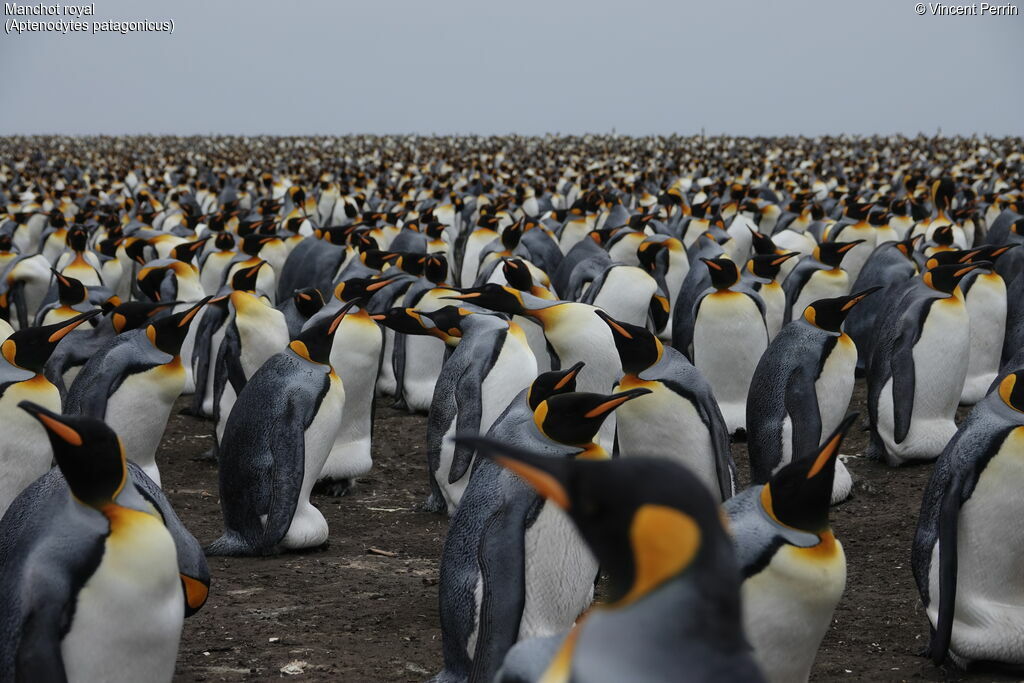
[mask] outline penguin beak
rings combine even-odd
[[[18,406],[37,420],[47,431],[51,435],[72,446],[82,446],[83,438],[77,431],[62,420],[62,416],[49,410],[38,404],[28,401],[21,401]]]
[[[567,511],[571,506],[568,488],[569,460],[542,457],[531,452],[471,433],[457,434],[454,438],[455,443],[474,449],[477,453],[491,458],[523,479],[542,496]]]
[[[828,462],[833,460],[838,456],[840,447],[846,432],[849,428],[858,418],[859,414],[855,412],[847,415],[821,448],[814,462],[806,476],[808,480],[812,479],[820,473]]]
[[[207,296],[192,307],[186,311],[184,315],[177,325],[180,327],[187,327],[191,322],[194,317],[198,314],[199,310],[214,298],[211,296]]]
[[[842,311],[848,311],[863,300],[863,299],[882,288],[881,286],[874,286],[851,296],[849,300],[841,308]]]
[[[599,317],[609,326],[613,333],[625,339],[629,340],[633,340],[633,335],[618,322],[604,311],[600,309],[596,309],[594,312]]]
[[[789,252],[779,256],[778,258],[772,261],[772,265],[778,266],[782,264],[786,261],[794,257],[799,256],[799,252]]]
[[[554,386],[555,390],[562,390],[567,384],[575,379],[585,364],[583,361],[579,361],[568,369],[565,374]]]
[[[718,271],[722,270],[722,267],[713,261],[713,260],[701,257],[703,258],[699,259],[706,264],[710,268],[714,270]]]
[[[357,297],[345,303],[333,320],[331,325],[328,330],[328,335],[333,335],[344,318],[349,312],[353,308],[363,303],[364,299],[360,297]]]
[[[648,389],[644,388],[636,388],[620,393],[607,396],[605,400],[584,414],[584,417],[590,419],[604,417],[621,405],[629,401],[652,392]]]

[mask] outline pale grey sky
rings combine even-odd
[[[786,134],[927,132],[1024,135],[1024,0],[1017,0],[1017,17],[917,16],[914,0],[834,0],[663,2],[636,0],[518,0],[498,3],[485,0],[179,0],[169,1],[95,0],[96,20],[175,19],[175,32],[128,35],[0,34],[0,133],[233,133],[237,134],[454,133],[618,132],[631,134],[672,133]]]

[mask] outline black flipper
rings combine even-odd
[[[794,461],[804,457],[813,457],[818,451],[822,428],[820,410],[814,388],[814,379],[808,376],[810,372],[806,366],[797,365],[786,384],[784,404],[786,411],[792,419],[792,457]]]
[[[938,666],[946,659],[950,643],[955,607],[958,565],[957,548],[958,519],[961,505],[961,490],[962,480],[957,476],[946,491],[942,499],[939,523],[939,577],[940,589],[937,623],[933,632],[929,648],[930,657]]]
[[[906,437],[909,431],[914,407],[913,403],[916,379],[913,355],[913,346],[916,341],[916,335],[909,335],[904,331],[897,340],[890,359],[890,369],[893,386],[894,438],[896,443],[901,443]]]

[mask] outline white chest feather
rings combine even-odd
[[[0,415],[4,415],[0,423],[0,518],[13,499],[26,487],[50,468],[52,452],[46,432],[40,423],[17,406],[23,399],[36,402],[53,411],[61,412],[61,401],[57,389],[43,377],[38,376],[26,381],[10,385],[0,398]]]
[[[143,681],[170,681],[173,675],[184,614],[184,608],[174,543],[164,525],[152,515],[115,506],[109,515],[111,527],[101,563],[79,592],[70,629],[61,644],[61,653],[69,681],[124,683]]]

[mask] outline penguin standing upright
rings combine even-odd
[[[328,523],[308,499],[338,432],[345,400],[344,387],[329,363],[333,337],[347,311],[344,307],[338,314],[306,329],[283,351],[273,356],[252,376],[239,395],[228,418],[218,455],[220,500],[225,523],[225,533],[206,548],[207,555],[267,555],[319,546],[328,540]],[[278,397],[272,402],[265,400],[270,395]]]
[[[60,392],[43,374],[46,362],[61,340],[79,325],[100,312],[96,311],[53,325],[26,328],[12,333],[0,343],[0,414],[3,418],[0,422],[0,517],[18,494],[50,467],[52,456],[44,432],[37,422],[23,411],[16,408],[21,401],[28,400],[55,411],[61,408]]]
[[[450,516],[457,507],[468,482],[475,453],[471,450],[456,447],[450,438],[457,433],[484,433],[514,397],[537,376],[536,362],[523,332],[515,323],[489,313],[474,313],[467,309],[447,306],[427,313],[410,309],[396,309],[381,318],[385,325],[405,334],[433,334],[455,348],[442,367],[431,404],[427,428],[427,453],[431,490],[425,509],[436,512],[446,510]]]
[[[1024,531],[1020,523],[1024,508],[1019,492],[1024,483],[1024,370],[1007,375],[994,391],[977,404],[941,454],[925,490],[912,555],[912,568],[931,627],[929,656],[939,665],[949,656],[962,668],[976,661],[993,662],[1018,668],[1024,665],[1024,641],[1020,637],[1022,601],[1019,547],[1024,543]]]
[[[843,419],[853,394],[857,349],[850,337],[843,332],[843,322],[851,310],[876,290],[872,289],[847,296],[816,301],[806,308],[802,318],[791,323],[769,345],[754,374],[746,408],[751,481],[756,484],[766,483],[774,473],[802,454],[806,457],[812,455]],[[840,461],[836,463],[832,502],[837,503],[848,498],[852,485],[852,479],[844,464]]]
[[[185,371],[179,354],[191,322],[209,299],[208,297],[184,311],[155,320],[143,329],[137,329],[115,337],[86,363],[69,389],[64,412],[70,415],[84,415],[101,419],[117,431],[125,447],[128,458],[137,463],[159,486],[160,478],[155,455],[175,401],[181,395],[185,382]]]
[[[832,621],[832,616],[846,586],[846,563],[844,550],[829,526],[829,504],[833,489],[833,476],[843,436],[858,415],[852,414],[841,422],[819,447],[800,453],[762,485],[755,485],[725,503],[724,508],[728,517],[743,578],[742,597],[745,630],[753,645],[756,659],[769,682],[788,683],[807,680],[819,646]]]
[[[48,325],[68,320],[93,309],[92,305],[89,300],[89,292],[82,282],[74,278],[66,277],[54,270],[54,277],[57,283],[58,293],[58,301],[51,304],[42,306],[35,316],[37,325]]]
[[[736,264],[725,258],[703,259],[710,273],[712,288],[704,292],[694,304],[692,343],[693,364],[707,379],[718,402],[730,434],[745,430],[745,409],[750,382],[758,362],[768,345],[768,333],[764,316],[764,303],[757,294],[739,287],[740,277]]]
[[[550,502],[566,510],[608,575],[604,604],[588,612],[566,635],[523,640],[510,651],[496,680],[501,682],[547,680],[605,683],[635,680],[640,671],[644,681],[657,682],[679,681],[681,674],[689,681],[763,681],[743,631],[740,597],[740,576],[731,542],[715,500],[685,466],[663,459],[638,457],[599,461],[544,458],[498,442],[472,440],[477,447],[495,453],[497,461],[521,476]]]
[[[452,519],[442,555],[439,596],[445,663],[444,669],[434,680],[438,683],[471,680],[492,680],[508,650],[522,638],[553,635],[569,627],[592,601],[597,566],[595,560],[564,513],[537,496],[534,490],[492,460],[479,458],[461,503]],[[605,458],[609,455],[592,442],[601,422],[610,412],[646,390],[619,397],[572,392],[581,363],[568,370],[545,373],[515,399],[487,433],[492,438],[513,443],[549,458]]]
[[[786,308],[786,293],[778,279],[781,275],[782,267],[793,258],[799,255],[797,251],[780,254],[755,254],[748,262],[742,277],[743,284],[759,295],[765,305],[765,320],[770,342],[778,334],[784,323]]]
[[[970,337],[968,370],[960,400],[961,404],[973,405],[984,397],[999,371],[1002,349],[1005,337],[1007,317],[1007,291],[1005,281],[994,267],[974,270],[962,280],[960,286],[970,321]],[[972,253],[971,260],[984,260],[996,265],[1000,257],[1016,245],[1006,245],[993,247],[984,247]]]
[[[0,679],[12,681],[168,681],[172,681],[186,606],[182,596],[183,582],[175,540],[157,509],[128,480],[128,466],[115,433],[100,421],[82,416],[64,416],[27,401],[20,406],[44,428],[67,487],[34,517],[23,514],[32,509],[31,498],[16,501],[19,511],[0,520],[0,583],[5,587],[0,604]],[[193,587],[199,607],[205,599],[205,585]]]
[[[719,501],[728,499],[735,491],[735,468],[731,454],[727,427],[706,379],[683,355],[671,347],[666,348],[656,336],[645,328],[617,321],[602,311],[597,313],[611,329],[624,373],[615,391],[620,394],[641,387],[651,392],[618,408],[616,444],[620,456],[640,455],[673,459],[687,466]]]
[[[984,264],[941,264],[927,271],[904,292],[898,302],[894,302],[876,325],[876,339],[867,369],[868,401],[871,435],[868,455],[895,466],[911,460],[931,460],[938,456],[956,431],[954,419],[967,371],[969,348],[969,318],[957,283],[965,276]]]

